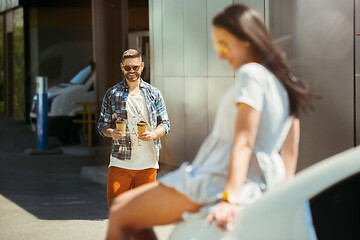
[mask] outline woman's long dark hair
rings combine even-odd
[[[290,103],[290,114],[293,115],[298,116],[301,110],[308,112],[313,110],[311,103],[313,96],[307,86],[301,81],[294,76],[287,62],[285,53],[279,48],[270,35],[263,22],[255,11],[241,4],[236,4],[227,8],[213,19],[212,25],[225,29],[239,39],[250,42],[256,53],[262,60],[261,64],[270,70],[281,82],[287,91]]]

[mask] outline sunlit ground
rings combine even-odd
[[[43,220],[39,219],[8,199],[1,195],[0,196],[0,239],[3,240],[27,240],[31,239],[42,240],[57,240],[74,239],[79,240],[104,239],[106,231],[108,220]],[[168,225],[166,226],[156,227],[155,232],[160,240],[164,240],[168,239],[173,228],[173,225]]]

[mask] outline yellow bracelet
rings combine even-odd
[[[231,194],[228,192],[223,192],[223,194],[221,200],[222,201],[224,201],[233,205],[237,205],[239,204],[239,200],[237,196],[233,194]]]

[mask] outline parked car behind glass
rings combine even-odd
[[[76,105],[75,102],[96,102],[94,89],[95,75],[95,69],[93,63],[84,68],[71,79],[69,83],[65,83],[49,88],[47,92],[48,98],[48,135],[56,137],[64,143],[78,143],[80,139],[80,133],[81,125],[77,123],[73,123],[74,119],[79,117],[74,112],[82,110],[82,106]],[[34,95],[30,113],[30,121],[32,130],[36,132],[37,112],[37,96]],[[94,111],[96,110],[94,106]]]

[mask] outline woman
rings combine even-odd
[[[237,76],[234,85],[226,92],[219,106],[213,130],[204,142],[191,165],[185,163],[177,170],[161,178],[158,182],[146,185],[125,193],[118,197],[110,211],[107,239],[125,239],[130,236],[136,238],[156,238],[151,229],[152,226],[167,224],[180,220],[184,213],[194,213],[207,206],[220,202],[215,210],[208,215],[207,222],[215,221],[221,229],[229,229],[239,207],[249,203],[260,197],[263,192],[276,187],[295,172],[299,134],[299,121],[293,116],[298,116],[301,109],[310,110],[311,95],[301,82],[294,78],[287,65],[285,57],[271,38],[263,23],[254,11],[242,5],[232,5],[213,19],[212,38],[220,59],[225,59],[233,70],[237,70]]]

